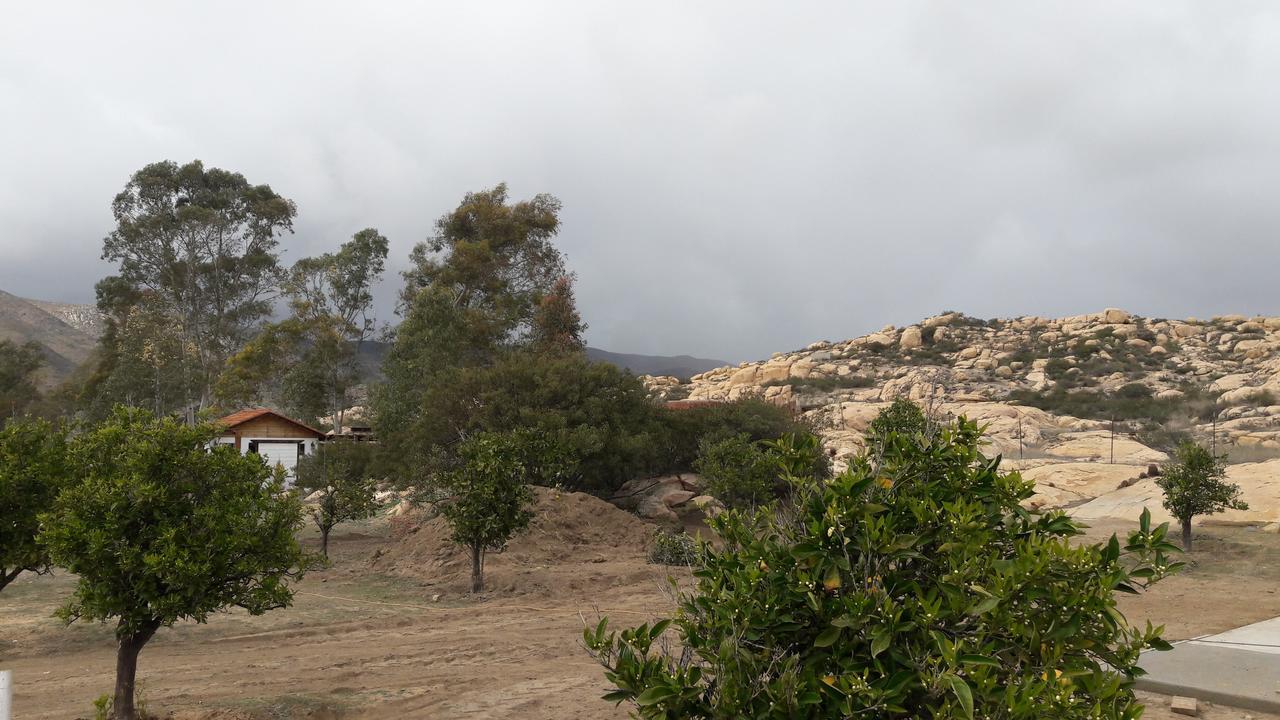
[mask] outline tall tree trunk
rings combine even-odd
[[[321,527],[321,548],[323,557],[328,561],[328,552],[329,538],[331,527]]]
[[[132,635],[120,639],[118,648],[115,690],[113,698],[113,720],[137,720],[135,705],[136,669],[138,656],[143,647],[155,633],[156,628],[140,630]]]
[[[472,551],[472,593],[479,593],[483,591],[483,577],[482,573],[483,555],[483,550],[479,544],[473,544],[471,549]]]
[[[1191,521],[1191,518],[1181,519],[1181,531],[1183,548],[1185,552],[1190,552],[1192,548]]]

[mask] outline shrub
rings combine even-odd
[[[867,437],[869,441],[885,438],[892,434],[912,435],[925,432],[928,427],[928,421],[922,407],[914,401],[904,398],[897,398],[888,407],[881,410],[868,426]]]
[[[778,489],[772,459],[759,443],[752,441],[748,435],[742,434],[720,440],[705,439],[700,445],[699,455],[693,467],[705,480],[708,492],[730,507],[751,507],[765,503],[773,499]]]
[[[682,532],[670,532],[660,529],[655,534],[652,540],[649,551],[649,561],[655,564],[685,566],[690,566],[696,564],[699,554],[699,547],[697,541],[686,533]]]
[[[797,479],[796,502],[785,511],[768,508],[752,514],[730,511],[710,521],[725,544],[705,547],[695,589],[680,594],[675,618],[613,632],[605,619],[583,631],[586,647],[604,666],[613,690],[606,699],[633,702],[640,718],[898,718],[902,717],[1137,718],[1141,712],[1131,689],[1142,649],[1167,647],[1158,628],[1130,629],[1116,608],[1115,591],[1135,591],[1176,568],[1164,554],[1177,549],[1165,540],[1166,527],[1151,528],[1149,513],[1124,547],[1114,536],[1108,544],[1074,545],[1067,539],[1081,532],[1073,520],[1060,512],[1032,515],[1019,506],[1035,489],[1016,474],[1003,474],[979,452],[980,429],[964,419],[931,435],[887,436],[879,461],[862,457],[845,473],[824,484]],[[668,644],[668,629],[679,637]]]
[[[1140,421],[1144,426],[1151,427],[1166,424],[1175,419],[1206,419],[1212,416],[1213,403],[1204,396],[1197,386],[1184,385],[1182,398],[1155,398],[1150,388],[1142,383],[1128,383],[1112,393],[1087,389],[1068,389],[1060,385],[1042,391],[1014,390],[1007,397],[1008,402],[1036,407],[1047,411],[1081,418],[1103,420]]]
[[[658,458],[651,470],[655,472],[678,472],[692,469],[704,439],[714,442],[744,434],[754,441],[777,438],[790,433],[813,435],[812,430],[804,423],[796,419],[790,410],[756,397],[744,397],[737,401],[679,410],[661,410],[660,415],[661,430],[658,435]]]

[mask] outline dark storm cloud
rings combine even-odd
[[[299,204],[298,232],[285,243],[289,259],[330,248],[363,226],[375,225],[392,239],[394,268],[464,192],[506,180],[517,198],[548,191],[564,201],[562,246],[580,277],[579,298],[595,345],[619,351],[755,358],[822,338],[838,339],[952,308],[978,315],[1073,314],[1115,305],[1158,317],[1233,312],[1280,314],[1280,295],[1273,290],[1280,183],[1280,13],[1267,3],[1008,3],[470,3],[428,7],[418,3],[29,4],[7,9],[0,35],[0,287],[25,296],[90,301],[92,283],[109,270],[96,257],[111,223],[107,205],[131,172],[151,160],[199,158],[269,184]],[[385,314],[398,283],[393,275],[381,292]]]

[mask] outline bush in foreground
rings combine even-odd
[[[1137,718],[1141,712],[1130,689],[1141,650],[1167,647],[1158,628],[1132,629],[1116,609],[1115,592],[1133,592],[1177,568],[1164,554],[1177,549],[1165,540],[1166,527],[1151,528],[1148,514],[1124,547],[1115,537],[1105,545],[1072,546],[1067,540],[1080,532],[1072,520],[1059,512],[1034,517],[1018,505],[1033,489],[1015,473],[1004,474],[979,452],[980,429],[963,419],[934,433],[885,436],[876,463],[862,457],[846,472],[827,482],[798,481],[794,506],[748,514],[730,511],[711,521],[725,545],[706,549],[693,591],[681,594],[675,618],[615,633],[605,619],[584,631],[586,645],[603,665],[614,688],[605,698],[634,703],[641,718],[974,718]],[[668,649],[669,629],[678,635],[679,654]]]

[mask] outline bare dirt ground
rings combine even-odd
[[[477,600],[460,591],[459,565],[418,549],[392,548],[386,520],[343,526],[333,543],[333,568],[307,575],[293,607],[255,618],[236,612],[217,616],[206,625],[184,624],[160,632],[140,657],[142,695],[152,712],[185,720],[460,718],[594,719],[627,717],[627,710],[599,700],[606,687],[601,670],[580,646],[582,619],[594,620],[598,609],[620,623],[634,624],[665,614],[672,604],[663,587],[668,570],[648,564],[628,540],[602,553],[581,542],[609,529],[610,516],[597,514],[585,537],[550,522],[543,535],[561,533],[562,544],[517,543],[487,567],[493,592]],[[115,653],[110,628],[97,625],[63,626],[49,615],[72,588],[72,577],[23,577],[0,595],[0,667],[15,670],[17,718],[92,718],[92,700],[111,689]],[[1204,635],[1280,614],[1280,536],[1239,528],[1199,528],[1199,548],[1188,571],[1143,596],[1122,601],[1131,621],[1165,623],[1172,639]],[[1280,720],[1277,716],[1202,705],[1201,718]],[[1167,698],[1146,694],[1147,718],[1170,719]],[[437,564],[436,574],[411,572],[411,557]],[[1091,537],[1126,528],[1118,524],[1091,529]],[[627,526],[618,535],[632,537],[636,526]],[[577,509],[592,515],[592,505]]]

